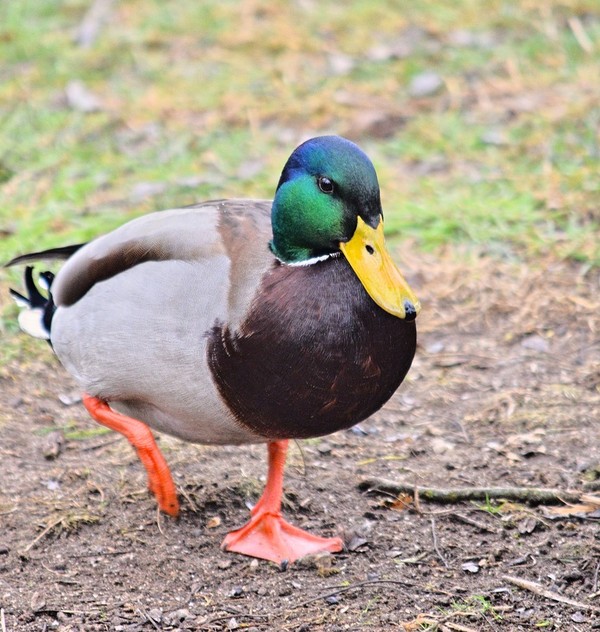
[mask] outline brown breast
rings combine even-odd
[[[226,324],[217,324],[210,333],[207,349],[208,363],[222,398],[239,422],[268,438],[303,438],[324,435],[356,424],[380,408],[392,395],[404,378],[412,362],[416,345],[416,324],[397,318],[380,309],[368,295],[343,257],[337,257],[311,266],[293,267],[276,263],[263,279],[249,314],[238,331],[230,331]]]

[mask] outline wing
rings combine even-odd
[[[270,235],[270,201],[224,200],[149,214],[129,222],[113,231],[84,245],[37,253],[16,258],[10,264],[46,257],[55,252],[54,259],[72,254],[53,282],[52,292],[56,306],[69,306],[81,299],[95,284],[113,277],[144,262],[173,260],[189,262],[202,262],[222,255],[230,260],[229,306],[231,311],[231,319],[237,322],[253,296],[263,271],[272,263],[273,257],[267,248]]]

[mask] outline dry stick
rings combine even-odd
[[[453,512],[446,514],[456,520],[477,528],[482,531],[494,534],[498,535],[499,531],[488,526],[482,523],[467,516]]]
[[[240,619],[246,618],[257,619],[261,618],[264,619],[268,619],[272,616],[275,616],[279,613],[275,613],[275,615],[259,614],[243,613],[230,613],[226,615],[221,615],[210,619],[206,619],[200,623],[198,629],[205,628],[203,627],[222,621],[229,620],[233,617],[236,617]]]
[[[6,632],[6,626],[4,613],[4,609],[0,607],[0,628],[1,632]]]
[[[430,615],[420,616],[414,621],[410,623],[414,624],[414,623],[433,626],[439,626],[439,630],[449,630],[447,629],[455,630],[459,632],[478,632],[473,628],[449,621],[450,617],[461,616],[465,616],[460,612],[456,612],[442,618],[434,618],[435,615]]]
[[[475,629],[470,627],[464,626],[460,624],[450,622],[446,622],[442,624],[442,625],[451,630],[455,630],[458,632],[477,632]]]
[[[492,487],[452,488],[443,489],[439,488],[421,487],[417,488],[412,484],[393,481],[387,479],[371,478],[360,481],[358,488],[364,491],[372,491],[396,494],[403,493],[413,494],[418,490],[419,497],[432,502],[445,503],[456,503],[462,501],[467,501],[493,499],[527,502],[531,504],[556,503],[564,502],[575,503],[579,501],[581,496],[581,492],[544,488],[510,487]]]
[[[432,515],[430,518],[431,524],[431,528],[433,544],[435,552],[446,568],[448,568],[448,564],[445,558],[441,552],[438,545],[438,541],[436,533],[435,519]]]
[[[46,535],[50,532],[62,522],[62,518],[58,518],[53,521],[32,541],[23,549],[23,553],[27,553]]]
[[[137,610],[145,619],[148,622],[152,625],[155,629],[160,631],[161,629],[154,620],[146,611],[143,607]]]
[[[410,587],[414,587],[414,583],[410,582],[394,580],[367,580],[347,586],[343,586],[330,592],[323,594],[317,596],[289,607],[276,614],[280,615],[287,610],[292,610],[300,608],[320,600],[339,595],[340,594],[363,587],[378,585],[385,585],[400,586],[404,588]]]
[[[596,607],[592,605],[580,602],[563,596],[556,592],[546,589],[538,583],[515,577],[506,575],[501,576],[506,581],[540,596],[555,601],[576,607],[582,610],[585,610],[600,613],[600,607]]]

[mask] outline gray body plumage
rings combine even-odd
[[[234,331],[250,307],[262,275],[275,261],[267,246],[270,235],[270,202],[230,200],[150,214],[132,221],[112,232],[89,243],[72,256],[58,273],[52,288],[57,308],[52,321],[51,340],[57,356],[85,392],[109,402],[112,407],[157,429],[189,441],[222,444],[266,441],[234,418],[220,397],[206,361],[207,336],[216,324],[226,324]]]

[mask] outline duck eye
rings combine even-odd
[[[334,184],[332,180],[327,177],[323,176],[319,176],[317,180],[320,190],[324,193],[329,194],[333,193],[334,189]]]

